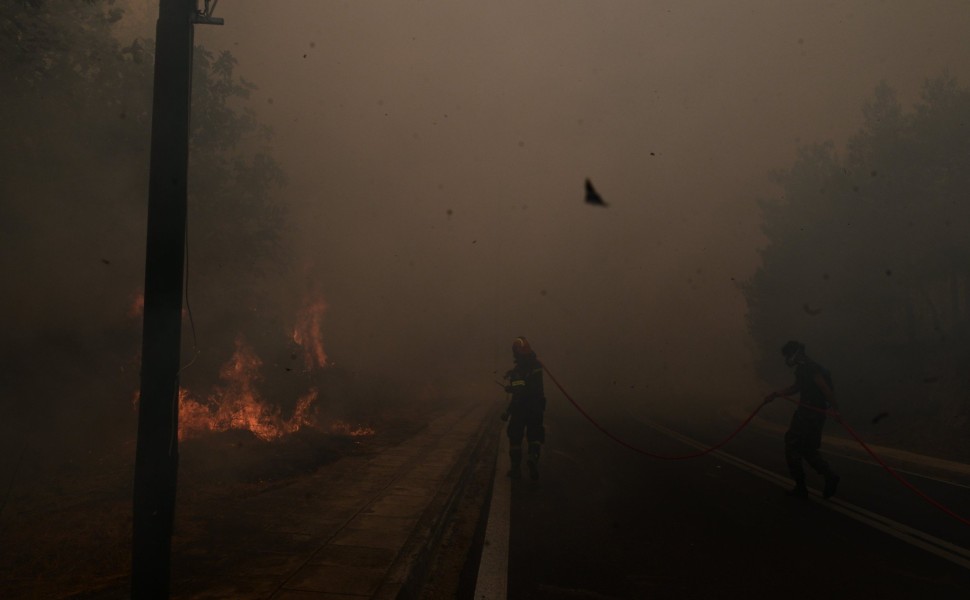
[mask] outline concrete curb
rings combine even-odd
[[[182,553],[173,598],[188,600],[210,600],[230,598],[237,600],[309,600],[392,599],[417,597],[433,563],[434,552],[447,529],[451,515],[488,436],[498,410],[493,403],[468,401],[441,408],[416,434],[373,455],[346,457],[313,475],[286,486],[239,500],[219,514],[199,516],[204,522],[197,524],[213,532]]]
[[[387,583],[372,597],[376,600],[389,600],[393,599],[408,600],[419,598],[424,584],[428,577],[433,557],[442,540],[449,521],[474,469],[489,444],[488,437],[494,429],[494,417],[498,415],[498,409],[493,407],[484,411],[484,416],[458,457],[455,465],[442,482],[437,494],[425,511],[390,571]],[[470,414],[478,414],[483,411],[472,409]]]

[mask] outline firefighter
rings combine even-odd
[[[532,480],[539,480],[538,463],[541,449],[545,436],[543,417],[546,402],[543,389],[543,368],[525,337],[518,337],[513,340],[512,348],[514,367],[505,374],[508,384],[505,389],[511,396],[509,406],[502,415],[503,421],[508,420],[507,433],[510,444],[510,455],[511,467],[508,475],[514,479],[520,479],[523,454],[522,442],[524,435],[528,443],[526,463]]]
[[[765,399],[766,403],[778,397],[800,394],[800,403],[792,418],[790,426],[784,437],[786,462],[795,485],[788,493],[793,497],[808,498],[802,459],[817,472],[824,477],[823,497],[828,498],[835,494],[840,478],[819,454],[826,411],[830,406],[838,419],[838,406],[835,400],[832,380],[829,371],[805,355],[805,345],[792,339],[780,349],[787,365],[794,368],[795,382],[787,388],[770,393]]]

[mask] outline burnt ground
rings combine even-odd
[[[131,505],[135,439],[100,440],[99,444],[39,447],[28,440],[13,448],[7,443],[1,466],[4,477],[0,484],[0,596],[4,598],[57,598],[110,597],[119,590],[127,590],[130,565]],[[230,431],[183,442],[180,446],[180,469],[173,553],[205,543],[206,530],[197,526],[198,516],[231,509],[235,501],[292,483],[346,456],[367,454],[402,441],[425,425],[427,415],[435,410],[436,402],[410,403],[406,411],[382,406],[379,413],[357,422],[374,428],[375,435],[361,438],[306,429],[277,442],[263,442],[247,432]]]

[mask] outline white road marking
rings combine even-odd
[[[970,489],[970,485],[963,484],[952,480],[919,473],[894,466],[892,467],[896,472],[933,481],[966,489]],[[884,468],[878,463],[871,459],[862,458],[851,456],[836,451],[826,450],[826,454],[829,454],[878,468],[878,469]]]
[[[483,548],[476,581],[475,600],[503,600],[507,599],[508,577],[508,556],[510,521],[511,485],[504,466],[508,459],[508,440],[503,427],[501,431],[492,492]]]
[[[895,466],[892,468],[899,473],[958,487],[965,489],[970,489],[970,485],[965,484],[949,478],[934,476],[916,472]],[[826,446],[825,454],[835,456],[870,466],[879,469],[883,468],[880,464],[867,455],[861,457],[850,455],[835,449]],[[770,437],[769,431],[762,428],[755,428],[754,431],[766,437]]]
[[[812,493],[810,498],[821,505],[841,513],[867,525],[956,564],[966,569],[970,569],[970,550],[961,547],[857,506],[837,498],[822,500],[817,489],[809,488]],[[791,480],[720,450],[716,450],[710,453],[718,458],[752,474],[785,488],[791,487]],[[679,433],[640,417],[640,422],[668,436],[700,450],[706,449],[708,446]]]

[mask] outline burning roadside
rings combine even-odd
[[[180,521],[184,515],[208,514],[243,498],[288,485],[344,457],[371,453],[401,441],[422,427],[439,403],[436,395],[415,385],[332,364],[324,350],[322,328],[325,305],[318,297],[308,299],[288,328],[275,328],[276,345],[250,343],[250,335],[236,332],[221,360],[207,354],[183,372],[180,400],[180,459],[176,525],[185,537],[194,531]],[[137,413],[137,335],[133,335],[135,314],[126,331],[111,332],[111,351],[84,352],[83,338],[57,352],[63,364],[78,372],[74,379],[43,377],[57,361],[33,364],[33,379],[23,377],[14,390],[27,417],[9,420],[2,429],[8,433],[0,476],[9,486],[0,518],[0,597],[58,597],[122,586],[130,566],[131,504]],[[61,418],[52,414],[64,407]]]

